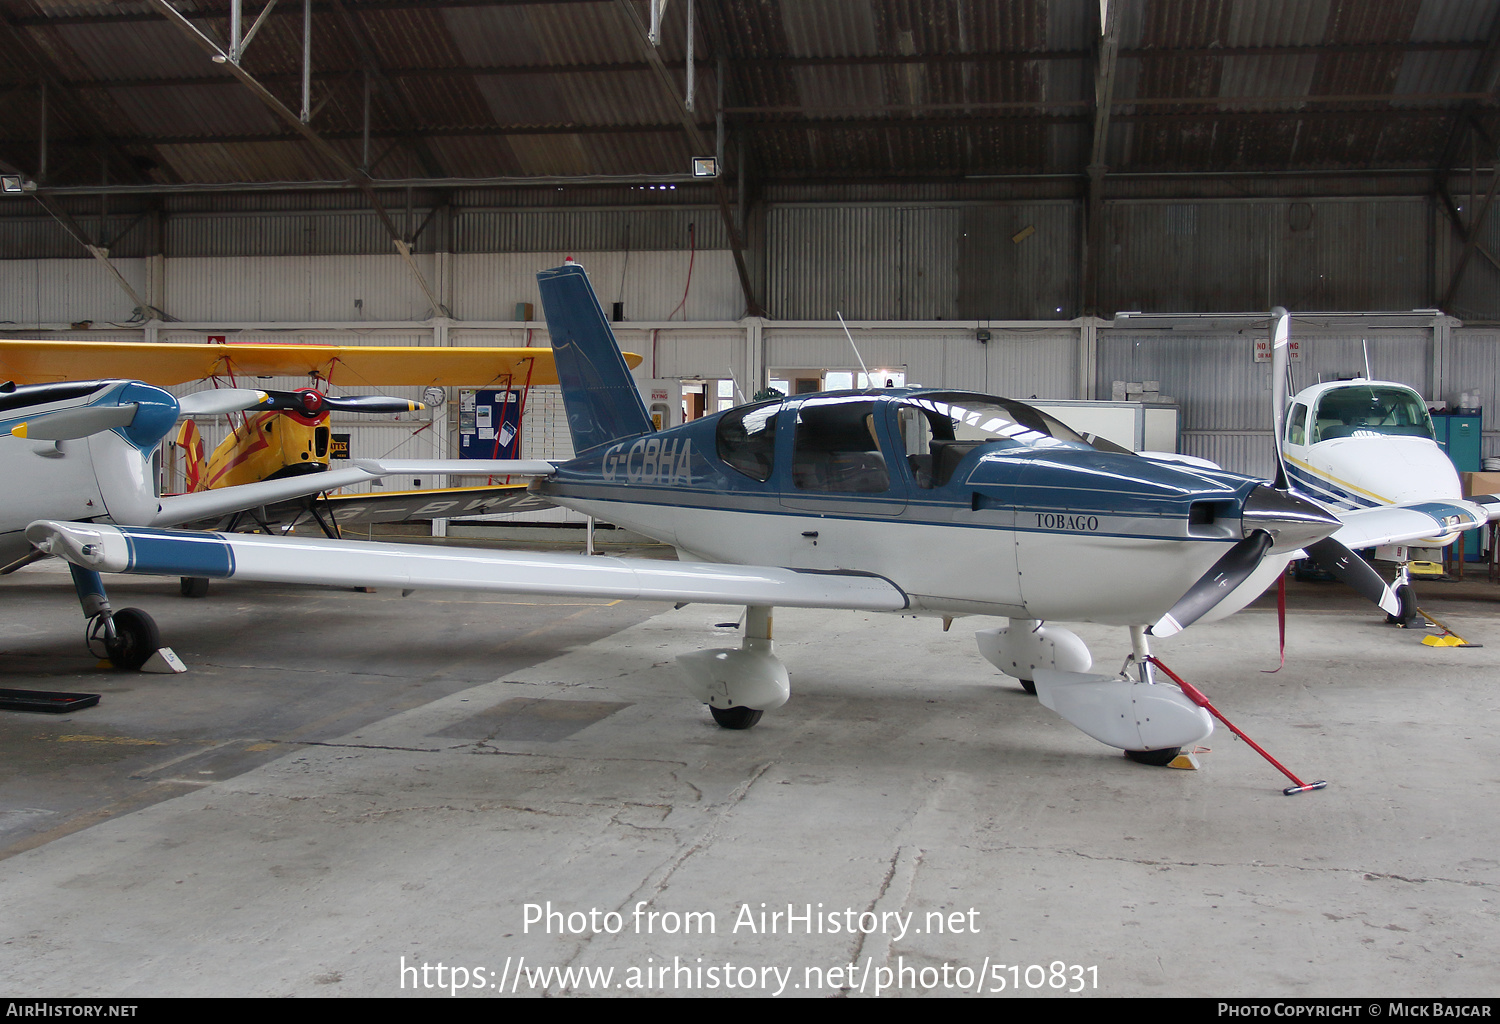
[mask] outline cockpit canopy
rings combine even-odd
[[[1318,396],[1311,410],[1303,403],[1295,404],[1287,419],[1286,442],[1296,445],[1314,444],[1331,439],[1388,436],[1410,436],[1434,438],[1434,430],[1424,401],[1414,390],[1400,385],[1362,382],[1333,387]]]
[[[750,478],[764,482],[771,478],[775,463],[777,426],[784,403],[795,405],[795,415],[779,429],[794,431],[792,450],[792,481],[799,490],[881,493],[891,487],[890,466],[893,457],[906,461],[919,488],[943,487],[962,458],[980,445],[998,448],[1091,448],[1086,440],[1057,419],[1027,405],[1002,398],[959,392],[925,392],[895,396],[855,393],[821,395],[793,403],[777,401],[742,407],[723,414],[716,428],[716,452],[723,461]],[[890,452],[876,425],[877,414],[887,416],[894,410],[892,426],[902,452]]]

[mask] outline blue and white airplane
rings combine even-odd
[[[24,385],[0,384],[0,479],[6,480],[6,492],[0,496],[0,575],[20,567],[40,555],[26,537],[27,526],[38,519],[92,521],[148,527],[171,527],[399,474],[504,472],[516,465],[511,459],[482,464],[452,460],[355,460],[347,468],[177,495],[160,494],[160,446],[180,417],[274,408],[301,395],[236,388],[199,392],[179,399],[160,387],[131,380],[94,380]],[[97,571],[72,564],[72,575],[85,616],[90,646],[97,642],[118,668],[140,668],[160,646],[153,618],[139,608],[112,609]],[[416,407],[416,403],[372,396],[362,400],[365,411],[390,412]],[[528,468],[550,470],[550,465],[531,463]]]
[[[679,562],[170,531],[48,521],[33,523],[26,535],[37,548],[90,570],[302,583],[468,589],[745,605],[742,646],[688,653],[679,658],[695,695],[725,728],[747,728],[789,699],[789,676],[773,647],[772,612],[775,607],[826,607],[938,617],[998,616],[1009,623],[977,633],[982,655],[1083,731],[1148,763],[1164,763],[1212,731],[1212,718],[1172,685],[1156,685],[1147,661],[1148,638],[1231,613],[1255,598],[1311,544],[1358,561],[1338,537],[1386,543],[1442,528],[1440,516],[1412,510],[1367,509],[1336,517],[1318,505],[1247,476],[1094,448],[1061,422],[1022,403],[970,392],[908,388],[814,394],[747,405],[656,432],[582,267],[570,262],[538,276],[577,458],[539,471],[531,489],[550,500],[675,546]],[[1132,675],[1089,675],[1093,658],[1078,636],[1055,622],[1111,623],[1128,629],[1135,668]]]
[[[1273,310],[1273,402],[1278,450],[1278,484],[1313,500],[1341,515],[1365,509],[1405,507],[1430,514],[1440,519],[1444,528],[1408,541],[1385,541],[1380,556],[1400,563],[1393,589],[1397,607],[1385,606],[1392,621],[1411,625],[1419,619],[1408,571],[1408,547],[1445,547],[1455,542],[1463,532],[1500,517],[1500,497],[1491,494],[1465,498],[1456,467],[1438,443],[1426,403],[1415,389],[1400,383],[1363,378],[1317,383],[1287,399],[1287,349],[1290,315],[1281,308]]]

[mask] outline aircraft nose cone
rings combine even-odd
[[[1257,530],[1267,532],[1273,539],[1272,551],[1285,551],[1305,547],[1331,535],[1343,525],[1338,518],[1316,503],[1269,485],[1259,485],[1244,500],[1241,511],[1242,533],[1247,537]]]

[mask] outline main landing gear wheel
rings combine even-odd
[[[1136,751],[1130,750],[1123,751],[1127,757],[1134,761],[1145,765],[1161,767],[1169,765],[1180,753],[1181,747],[1170,747],[1161,749]]]
[[[112,614],[115,633],[114,637],[105,641],[106,650],[110,661],[119,669],[134,671],[139,669],[160,647],[159,629],[153,619],[145,612],[136,608],[124,608]]]
[[[208,578],[200,577],[180,577],[180,592],[183,597],[194,598],[202,598],[208,594],[210,582]]]
[[[1035,697],[1037,693],[1034,680],[1028,679],[1018,679],[1019,683],[1025,692]]]
[[[1387,614],[1386,620],[1388,624],[1395,624],[1405,628],[1411,628],[1419,624],[1420,614],[1417,609],[1414,590],[1410,585],[1402,584],[1395,589],[1395,594],[1399,602],[1399,612],[1395,615]]]
[[[711,713],[717,724],[723,728],[741,730],[748,729],[755,725],[761,718],[764,711],[738,706],[725,708],[709,705]]]

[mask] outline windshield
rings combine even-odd
[[[1348,437],[1408,436],[1435,437],[1424,400],[1410,388],[1392,385],[1352,383],[1328,391],[1319,399],[1314,416],[1313,442]]]

